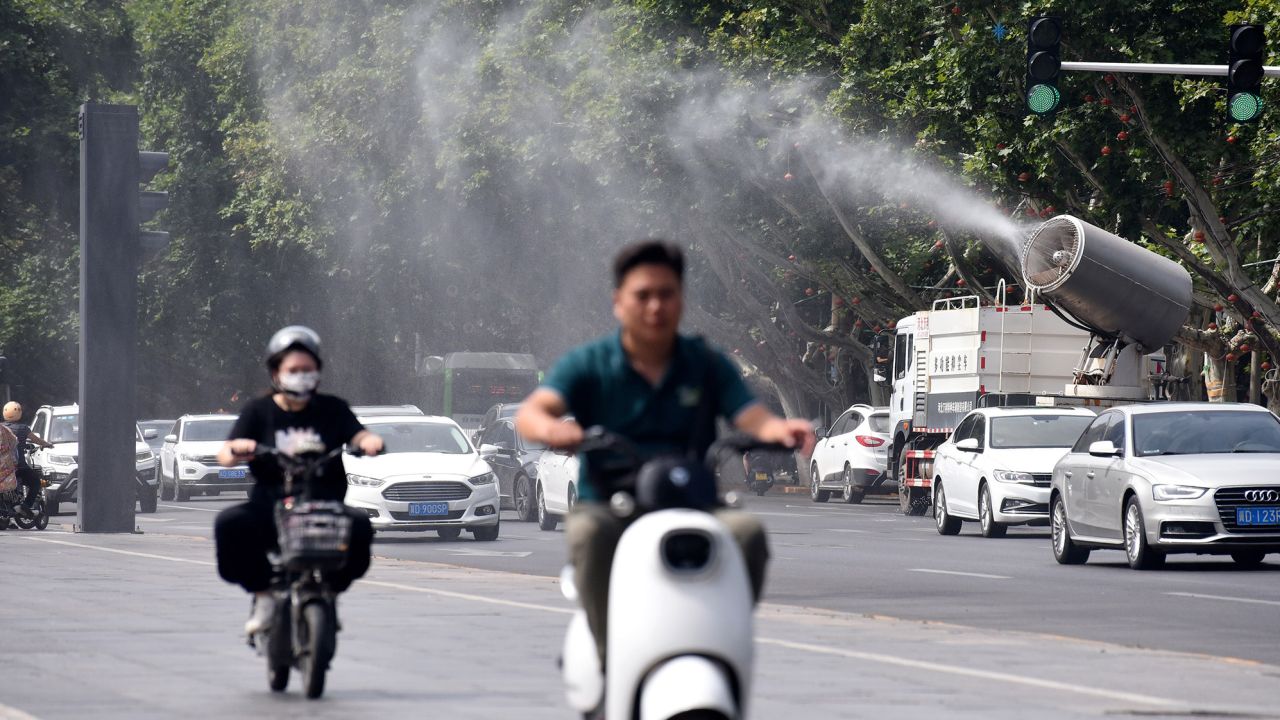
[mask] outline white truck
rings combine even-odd
[[[897,484],[903,513],[922,515],[931,505],[933,451],[953,430],[961,419],[980,404],[1048,405],[1067,404],[1103,407],[1153,398],[1152,377],[1165,374],[1162,348],[1185,319],[1191,303],[1191,279],[1179,265],[1070,216],[1059,216],[1042,225],[1023,245],[1021,274],[1028,289],[1028,302],[1007,305],[1002,282],[994,304],[983,305],[977,296],[945,299],[896,323],[887,381],[891,383],[889,468]]]

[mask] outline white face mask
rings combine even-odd
[[[277,387],[288,396],[298,399],[308,399],[314,392],[320,380],[320,372],[299,372],[288,374],[278,374]]]

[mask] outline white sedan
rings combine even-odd
[[[535,463],[535,473],[537,478],[536,493],[537,519],[540,529],[548,531],[554,530],[559,522],[573,507],[577,503],[580,464],[576,455],[553,451],[542,452]]]
[[[464,529],[470,531],[476,540],[496,540],[499,535],[499,497],[495,475],[453,420],[442,417],[404,415],[360,418],[366,428],[384,439],[386,451],[377,457],[344,457],[348,486],[345,502],[348,506],[367,512],[375,530],[435,530],[442,539],[456,539]]]
[[[1050,487],[1054,465],[1066,454],[1096,416],[1089,409],[1074,407],[995,407],[977,409],[960,421],[952,435],[937,448],[934,461],[933,502],[937,531],[944,535],[957,535],[964,520],[978,520],[984,538],[1004,536],[1007,526],[1017,524],[1048,524]]]

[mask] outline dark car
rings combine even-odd
[[[480,443],[480,438],[484,431],[496,422],[500,420],[514,418],[520,406],[520,403],[498,403],[491,406],[484,415],[478,427],[470,436],[473,444],[478,447]]]
[[[508,417],[497,420],[481,430],[478,445],[481,457],[488,462],[499,481],[499,492],[503,509],[514,509],[522,521],[535,521],[537,511],[535,494],[536,482],[536,460],[546,450],[545,446],[529,443],[515,433],[512,419]]]

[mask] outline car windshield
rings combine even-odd
[[[471,452],[471,447],[460,429],[452,425],[440,423],[421,423],[399,422],[397,423],[377,423],[367,425],[367,429],[383,438],[386,453],[427,452],[451,454],[463,454]]]
[[[1052,414],[1039,414],[990,418],[991,447],[1006,449],[1035,448],[1069,448],[1074,444],[1085,429],[1093,420],[1093,416]]]
[[[1245,453],[1280,453],[1280,422],[1270,413],[1251,411],[1216,410],[1212,411],[1175,411],[1133,415],[1134,453],[1140,457],[1167,455]]]
[[[889,415],[886,413],[875,413],[868,416],[868,424],[871,431],[878,433],[888,433],[889,429]]]
[[[79,428],[78,415],[57,415],[52,417],[48,441],[53,443],[72,442],[78,442]]]
[[[235,421],[234,417],[229,416],[225,418],[193,420],[188,420],[183,426],[181,441],[188,442],[221,441],[228,439],[231,429]]]

